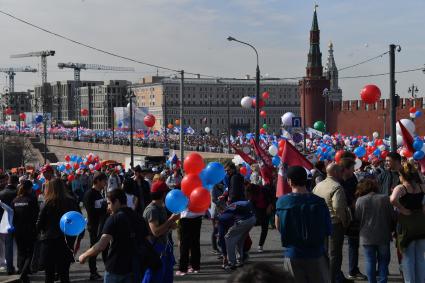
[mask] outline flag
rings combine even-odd
[[[176,165],[176,168],[180,168],[181,163],[176,154],[174,150],[173,151],[172,153],[168,159],[168,160],[172,169],[173,165]]]
[[[257,163],[256,162],[252,157],[240,150],[236,147],[233,145],[230,146],[234,149],[234,150],[237,155],[241,156],[241,157],[244,161],[250,165],[255,164],[253,163]]]
[[[273,179],[273,171],[274,169],[271,157],[270,156],[261,146],[256,143],[254,139],[251,139],[251,143],[253,146],[256,153],[260,160],[260,173],[263,179],[265,184],[271,184]]]
[[[399,121],[398,121],[402,135],[404,144],[408,149],[410,152],[414,153],[415,151],[415,149],[413,147],[413,143],[414,141],[412,136],[402,123]],[[418,160],[418,162],[420,165],[422,174],[425,174],[425,158],[420,159],[422,160]]]
[[[279,168],[278,176],[278,180],[276,190],[276,198],[291,192],[291,189],[288,184],[286,180],[286,176],[285,176],[287,168],[291,166],[301,166],[309,170],[314,169],[312,163],[305,158],[292,144],[286,141],[284,147],[281,158],[282,162]]]
[[[185,133],[192,135],[196,132],[195,131],[192,127],[188,126],[190,127],[186,128]]]

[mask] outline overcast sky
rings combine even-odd
[[[253,44],[259,52],[261,73],[273,77],[304,76],[309,44],[308,40],[313,11],[314,2],[301,0],[68,0],[0,0],[0,9],[50,30],[88,44],[129,57],[170,68],[223,77],[242,77],[246,74],[255,75],[255,59],[253,51],[225,39],[230,35]],[[333,40],[336,63],[339,68],[356,63],[387,51],[390,43],[400,44],[403,50],[396,54],[396,71],[424,67],[425,35],[424,22],[425,0],[398,1],[394,0],[328,0],[319,2],[318,17],[321,34],[321,46],[323,66],[326,62],[328,41]],[[11,54],[43,50],[55,50],[57,55],[48,58],[48,81],[73,79],[73,70],[58,70],[57,62],[75,62],[135,67],[136,73],[109,73],[94,71],[82,71],[81,80],[125,79],[135,81],[146,75],[155,74],[156,69],[109,56],[74,44],[40,31],[0,14],[0,26],[1,42],[0,67],[23,66],[28,65],[39,68],[40,63],[38,58],[9,59]],[[382,98],[388,98],[388,76],[359,79],[340,79],[344,99],[357,99],[363,86],[370,83],[376,84],[382,89]],[[340,72],[340,77],[372,74],[389,72],[388,55],[361,66]],[[407,96],[407,89],[413,83],[418,85],[421,97],[425,91],[424,74],[420,71],[396,75],[398,93],[402,96]],[[15,77],[15,90],[26,90],[41,82],[41,75],[20,73]],[[6,86],[5,73],[0,78],[0,89]],[[169,71],[158,70],[160,74],[169,75]]]

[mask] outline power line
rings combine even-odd
[[[381,73],[365,75],[353,76],[340,77],[339,79],[349,79],[362,78],[375,77],[389,75],[389,72],[385,72],[387,73]],[[409,69],[401,71],[397,71],[394,73],[406,73],[410,72],[419,71],[419,70],[424,71],[425,69],[424,67],[420,67],[420,68]]]
[[[355,67],[363,64],[374,60],[380,58],[385,55],[389,53],[389,51],[387,51],[379,55],[365,60],[355,64],[344,67],[339,69],[339,71],[341,71]]]
[[[34,24],[28,21],[24,20],[4,11],[0,10],[0,13],[20,22],[47,33],[73,43],[93,50],[115,57],[126,60],[132,62],[160,69],[166,70],[174,72],[179,72],[181,71],[168,67],[166,67],[150,63],[138,60],[115,53],[98,48],[81,42],[51,31],[47,29]],[[204,75],[199,73],[186,72],[184,73],[199,76],[217,78],[217,76]]]

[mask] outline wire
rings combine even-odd
[[[65,40],[84,47],[106,54],[115,57],[126,60],[132,62],[148,66],[156,68],[170,71],[175,72],[180,72],[182,71],[167,67],[166,67],[150,63],[138,60],[115,53],[98,48],[78,41],[49,30],[17,17],[13,15],[2,10],[0,10],[0,13],[18,21],[25,24],[42,31]],[[191,75],[207,77],[218,78],[217,76],[204,75],[199,73],[185,72],[187,74],[191,74]]]
[[[339,69],[338,71],[341,71],[355,67],[363,64],[374,60],[380,58],[389,53],[389,51],[387,51],[379,55],[365,60],[355,64],[344,67]]]
[[[340,77],[339,79],[350,79],[361,78],[376,77],[380,76],[389,75],[390,73],[388,72],[386,73],[381,73],[365,75],[353,76]],[[419,67],[421,68],[409,69],[401,71],[397,71],[394,73],[398,74],[401,73],[405,73],[417,71],[421,70],[423,71],[425,70],[424,67]]]

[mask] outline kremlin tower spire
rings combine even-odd
[[[332,101],[341,101],[342,99],[342,90],[339,88],[338,83],[338,70],[335,63],[333,52],[333,44],[331,41],[328,46],[329,47],[328,52],[328,57],[325,69],[325,74],[326,78],[330,80],[329,96],[329,100]]]
[[[323,94],[325,89],[330,89],[330,84],[329,79],[324,76],[323,77],[322,55],[320,51],[320,33],[317,15],[317,9],[318,5],[315,5],[310,33],[310,44],[306,69],[306,75],[303,79],[299,81],[299,92],[301,104],[301,114],[304,126],[309,127],[313,127],[313,124],[317,121],[323,121],[326,125],[325,116],[325,103],[327,103]]]

